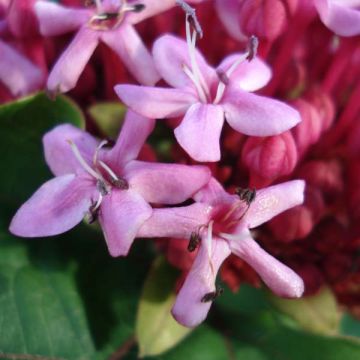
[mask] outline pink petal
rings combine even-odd
[[[272,74],[270,67],[263,61],[260,58],[256,57],[250,61],[246,60],[239,64],[231,74],[230,76],[230,80],[233,85],[234,86],[245,91],[255,91],[267,85],[271,78]],[[237,61],[244,54],[236,53],[238,54],[233,54],[225,58],[218,67],[216,72],[225,73],[231,67],[233,63]]]
[[[324,24],[338,35],[343,36],[354,36],[360,34],[360,1],[356,0],[345,1],[343,0],[339,1],[331,0],[314,0],[314,4],[318,11],[321,19]]]
[[[196,193],[194,197],[193,197],[195,201],[209,204],[214,205],[225,202],[233,202],[233,196],[229,195],[223,188],[221,184],[214,178],[211,178],[207,185],[202,188]]]
[[[88,21],[93,14],[93,10],[87,9],[78,9],[62,6],[50,1],[37,1],[35,5],[35,11],[39,22],[41,34],[45,36],[52,36],[59,35],[76,30]]]
[[[106,31],[102,33],[101,38],[109,47],[115,51],[122,60],[127,68],[131,73],[141,84],[148,85],[153,85],[161,79],[156,69],[151,55],[145,46],[140,37],[133,27],[130,25],[124,24],[114,31]]]
[[[69,139],[75,143],[84,159],[91,165],[92,160],[95,150],[98,145],[98,141],[86,132],[70,124],[64,124],[56,127],[52,130],[46,133],[43,138],[43,142],[45,158],[47,163],[54,175],[58,176],[70,173],[75,173],[83,170],[79,162],[76,158],[68,142]]]
[[[28,94],[30,92],[40,88],[43,82],[43,75],[40,69],[32,63],[25,57],[4,42],[0,40],[0,81],[3,82],[14,96],[20,96]]]
[[[114,257],[127,255],[134,240],[137,235],[138,230],[142,225],[152,214],[152,208],[146,203],[142,197],[135,192],[130,190],[113,190],[110,195],[105,196],[100,208],[100,221],[104,234],[110,254],[110,255]]]
[[[122,102],[136,112],[146,117],[153,118],[159,118],[176,117],[184,114],[191,104],[197,101],[196,95],[188,89],[184,90],[167,88],[161,88],[130,85],[115,85],[115,90]]]
[[[241,10],[241,6],[239,0],[216,0],[215,2],[217,14],[228,32],[231,36],[240,41],[246,41],[247,37],[242,33],[239,23],[239,14]]]
[[[148,136],[150,135],[154,128],[155,122],[153,119],[148,119],[129,110],[126,115],[119,137],[114,146],[105,156],[109,162],[114,164],[119,167],[125,164],[131,160],[136,159]]]
[[[241,133],[252,136],[270,136],[279,134],[293,127],[301,121],[299,113],[294,109],[288,105],[280,101],[274,99],[245,92],[237,88],[230,83],[227,87],[225,93],[222,103],[225,113],[225,117],[231,127]]]
[[[227,242],[219,238],[213,238],[211,246],[211,250],[207,241],[202,240],[199,251],[190,271],[180,291],[177,296],[176,301],[172,309],[172,313],[175,319],[181,324],[187,327],[195,327],[204,321],[211,306],[212,302],[201,302],[202,298],[207,294],[215,291],[215,282],[217,273],[222,263],[230,254],[230,250]]]
[[[183,239],[189,239],[192,232],[198,230],[200,226],[208,223],[210,219],[210,209],[209,205],[196,203],[189,206],[183,207],[153,209],[152,216],[143,224],[138,233],[138,237],[144,237],[148,238],[155,237],[167,237]]]
[[[257,191],[255,201],[250,206],[247,212],[246,219],[243,221],[247,221],[250,228],[256,227],[268,221],[277,215],[295,206],[302,204],[304,200],[304,194],[305,182],[302,180],[294,180],[265,188]]]
[[[204,166],[192,166],[177,164],[166,164],[135,161],[131,161],[125,168],[124,172],[131,188],[143,196],[145,200],[151,203],[164,204],[177,204],[182,202],[194,195],[198,190],[208,182],[211,176],[210,170]]]
[[[153,48],[153,53],[155,64],[162,78],[170,85],[174,87],[189,87],[194,88],[193,82],[189,78],[183,70],[183,66],[186,65],[190,70],[192,69],[190,59],[188,48],[186,41],[171,35],[164,35],[155,41]],[[207,64],[200,52],[196,49],[196,58],[199,69],[208,87],[210,88],[212,83],[218,79],[215,70]]]
[[[22,205],[13,218],[9,229],[13,234],[23,237],[39,237],[57,235],[65,232],[77,225],[83,218],[89,209],[92,197],[95,190],[94,182],[89,177],[78,177],[72,174],[70,174],[56,177],[42,185],[32,196],[29,200]]]
[[[255,270],[270,289],[275,293],[280,296],[295,298],[299,297],[303,294],[304,288],[303,280],[292,270],[288,267],[280,262],[261,248],[256,241],[252,239],[249,233],[236,240],[230,241],[230,245],[232,252],[248,263]]]
[[[175,130],[175,136],[178,142],[189,155],[195,160],[202,162],[212,162],[219,161],[221,156],[220,149],[220,136],[224,121],[224,113],[222,107],[218,105],[196,103],[189,108],[182,122]]]
[[[83,26],[78,32],[70,44],[62,54],[52,69],[47,82],[47,87],[50,92],[66,92],[74,88],[84,68],[97,46],[99,36],[97,32],[85,26]]]

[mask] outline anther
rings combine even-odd
[[[95,203],[95,202],[92,203],[89,209],[89,211],[87,219],[88,223],[90,224],[94,223],[97,219],[99,214],[99,209],[98,202]]]
[[[194,231],[193,233],[192,231],[189,242],[187,249],[190,252],[194,252],[199,245],[201,240],[199,233]]]
[[[144,10],[145,9],[145,5],[143,4],[136,4],[132,6],[132,10],[130,10],[136,13],[138,13]]]
[[[245,188],[237,187],[235,190],[235,194],[238,195],[239,199],[245,202],[248,206],[255,200],[256,196],[256,189]]]
[[[249,40],[248,45],[248,54],[246,58],[249,62],[254,59],[255,55],[256,56],[259,43],[258,39],[256,36],[252,35]]]
[[[221,70],[217,70],[216,72],[219,79],[224,85],[228,85],[229,83],[229,78],[225,72]]]
[[[204,303],[208,302],[213,301],[218,297],[223,294],[223,288],[219,287],[217,287],[215,291],[211,292],[210,292],[206,294],[202,297],[201,302]]]
[[[127,181],[126,180],[122,178],[117,178],[115,179],[113,178],[112,177],[110,181],[113,186],[119,189],[125,190],[129,189],[129,185]]]
[[[97,189],[102,196],[108,195],[109,194],[109,190],[104,181],[100,179],[98,179],[96,183],[96,185]]]
[[[203,36],[203,32],[200,24],[197,18],[195,9],[188,5],[185,1],[181,0],[176,0],[177,5],[181,7],[182,9],[186,14],[187,21],[188,21],[193,29],[201,39]]]

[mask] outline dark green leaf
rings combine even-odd
[[[44,133],[58,124],[66,122],[80,127],[84,127],[84,120],[81,112],[74,103],[64,96],[60,96],[54,101],[49,99],[42,93],[0,106],[0,129],[1,133],[0,152],[2,156],[2,167],[4,171],[0,180],[1,187],[0,196],[0,202],[20,203],[26,200],[45,180],[51,176],[44,159],[41,138]]]

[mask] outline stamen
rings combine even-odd
[[[257,53],[257,51],[259,43],[258,39],[256,36],[252,35],[249,40],[248,47],[248,55],[246,59],[249,61],[253,60]]]
[[[200,100],[204,103],[208,102],[207,101],[206,96],[201,86],[197,80],[194,75],[188,67],[184,64],[183,64],[182,68],[186,75],[188,76],[195,86],[197,90]]]
[[[96,184],[97,190],[98,190],[100,194],[104,196],[109,194],[110,190],[106,184],[106,182],[102,180],[98,180]]]
[[[71,140],[67,140],[67,141],[70,145],[73,152],[76,158],[79,162],[82,167],[92,176],[97,179],[103,181],[103,180],[102,176],[93,170],[87,163],[80,153],[75,143]]]
[[[115,180],[119,180],[119,179],[115,173],[111,170],[109,166],[104,163],[103,161],[99,161],[100,166],[109,174],[111,178]]]
[[[128,12],[126,11],[138,13],[144,10],[146,6],[144,4],[140,4],[128,5],[128,4],[121,10],[126,12]]]
[[[201,302],[205,303],[207,302],[214,301],[218,296],[222,295],[223,291],[223,288],[219,287],[216,287],[216,290],[214,292],[210,292],[206,294],[202,297]]]
[[[202,38],[203,36],[203,32],[199,22],[196,15],[196,10],[186,3],[185,1],[181,0],[176,0],[176,4],[182,8],[182,9],[186,14],[186,16],[187,20],[199,37]]]
[[[106,140],[102,140],[96,149],[93,157],[93,164],[96,165],[97,163],[98,156],[99,152],[104,146],[108,144],[108,141]]]
[[[239,64],[240,64],[246,60],[251,61],[256,55],[258,45],[258,41],[257,37],[253,36],[251,36],[249,40],[248,47],[246,53],[239,57],[230,67],[224,74],[225,75],[228,80],[234,71],[235,71]],[[227,83],[223,81],[222,82],[220,77],[220,80],[214,102],[212,103],[217,104],[218,104],[222,98],[223,95],[226,87]]]
[[[235,235],[221,232],[221,233],[218,234],[218,236],[226,240],[233,241],[241,241],[246,239],[247,237],[248,239],[248,234],[246,233],[245,235],[244,233]]]
[[[100,166],[108,173],[111,179],[111,184],[118,188],[125,190],[129,188],[128,182],[124,179],[123,178],[119,178],[112,170],[109,166],[102,161],[99,161]]]

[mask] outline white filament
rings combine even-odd
[[[119,179],[115,173],[111,170],[109,166],[104,163],[103,161],[99,161],[100,166],[106,171],[107,171],[110,176],[115,180],[119,180]]]

